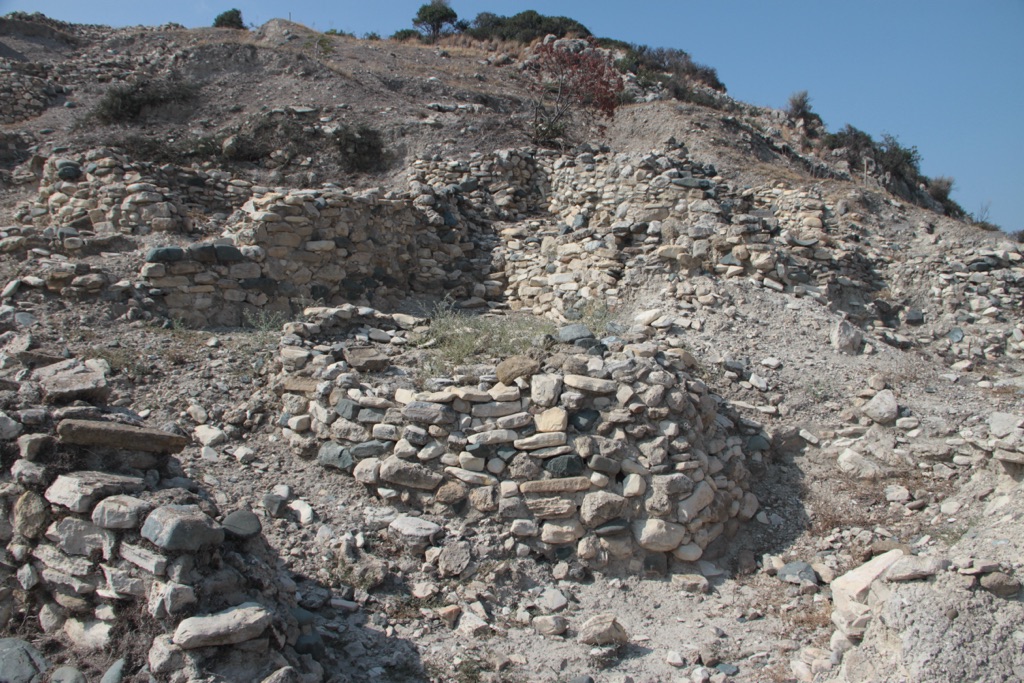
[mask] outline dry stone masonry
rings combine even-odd
[[[452,291],[473,275],[475,244],[466,231],[452,228],[442,232],[428,227],[414,207],[405,202],[379,198],[373,194],[354,196],[341,191],[295,191],[285,194],[268,192],[245,203],[246,216],[229,243],[194,243],[186,249],[171,247],[152,250],[141,273],[149,285],[157,289],[169,311],[190,324],[238,325],[247,306],[290,312],[293,302],[379,301],[393,304],[410,293]]]
[[[395,509],[391,530],[413,552],[422,552],[442,529],[429,519],[457,514],[498,519],[507,527],[508,549],[520,554],[572,552],[589,566],[665,572],[670,558],[695,563],[715,539],[730,537],[759,510],[756,497],[748,490],[748,462],[759,461],[772,442],[756,423],[739,418],[688,371],[694,360],[671,338],[596,340],[583,324],[563,327],[558,335],[563,344],[540,358],[510,357],[481,376],[431,380],[422,391],[373,380],[389,366],[387,348],[357,340],[390,341],[404,334],[392,318],[379,314],[360,325],[352,325],[352,310],[308,309],[313,322],[293,324],[281,347],[282,436],[301,457],[315,457],[328,471],[349,474]]]
[[[189,169],[143,162],[130,162],[124,155],[101,147],[75,157],[50,157],[42,167],[38,198],[19,212],[22,223],[42,229],[63,226],[96,233],[147,234],[151,232],[188,233],[199,229],[190,214],[226,217],[252,194],[252,182],[233,178],[224,171]]]
[[[629,293],[654,278],[680,281],[674,296],[698,310],[709,296],[688,280],[695,275],[744,280],[773,291],[812,299],[840,311],[848,319],[843,337],[835,340],[856,354],[880,343],[903,349],[930,344],[949,354],[951,364],[1020,352],[1024,334],[1019,321],[1003,312],[1021,302],[1024,270],[1018,244],[964,252],[963,261],[938,260],[932,247],[940,238],[930,225],[906,226],[923,248],[896,249],[902,237],[877,229],[872,241],[860,240],[863,223],[878,221],[872,200],[859,191],[831,197],[817,188],[789,189],[783,182],[743,190],[723,181],[714,168],[693,162],[682,145],[670,140],[659,153],[619,154],[594,148],[573,155],[526,149],[475,155],[467,161],[419,160],[410,167],[407,192],[356,191],[327,187],[317,190],[274,190],[216,171],[137,163],[105,148],[38,161],[42,178],[38,199],[20,210],[21,225],[9,227],[0,241],[2,252],[57,259],[108,248],[117,235],[165,233],[170,247],[152,251],[131,299],[194,326],[241,324],[264,309],[290,315],[305,305],[354,303],[388,310],[409,294],[446,295],[464,307],[525,310],[564,322],[591,310],[621,308]],[[930,282],[932,301],[908,300],[902,291]],[[900,220],[900,206],[893,206],[891,220]],[[869,339],[854,343],[857,333],[868,333]]]
[[[666,93],[633,85],[640,130],[687,131],[693,146],[723,161],[752,150],[764,166],[717,170],[671,137],[643,154],[587,144],[568,152],[528,148],[416,159],[385,188],[358,189],[322,181],[341,167],[320,146],[335,143],[368,112],[347,96],[366,91],[384,139],[405,138],[389,152],[419,149],[458,148],[493,123],[502,103],[477,104],[441,77],[420,78],[428,59],[455,62],[464,55],[393,44],[384,94],[359,77],[337,89],[319,38],[301,47],[302,28],[281,20],[222,45],[215,30],[82,28],[18,13],[0,18],[0,35],[39,38],[62,59],[46,65],[0,59],[0,184],[23,194],[0,233],[6,284],[0,288],[0,625],[19,638],[0,639],[0,679],[24,680],[140,679],[317,683],[322,680],[476,680],[486,668],[524,680],[589,672],[623,679],[716,681],[794,678],[798,680],[958,680],[1023,671],[1020,624],[1020,483],[1024,477],[1024,428],[1016,363],[1024,353],[1024,256],[1020,247],[899,202],[876,172],[853,180],[843,151],[815,160],[807,125],[715,95],[734,116],[692,105],[646,106]],[[238,106],[210,107],[206,89],[194,121],[166,106],[116,148],[120,128],[67,131],[105,87],[163,78],[200,83],[226,67],[281,79]],[[516,355],[440,372],[429,320],[392,311],[423,310],[441,298],[486,317],[555,322]],[[370,75],[380,46],[338,36],[335,57],[357,55]],[[166,140],[166,158],[209,155],[193,166],[135,159]],[[288,86],[301,82],[312,104],[281,101]],[[769,173],[771,163],[786,164],[785,181],[741,183]],[[937,203],[904,186],[898,194],[939,213]],[[416,76],[394,66],[415,50]],[[437,102],[409,104],[413,92],[430,92]],[[284,319],[277,348],[260,348]],[[514,62],[496,54],[473,68]]]
[[[50,105],[57,97],[65,92],[64,87],[49,80],[46,65],[35,63],[20,63],[5,59],[0,59],[0,123],[7,124],[22,122],[37,116]]]
[[[154,639],[141,642],[135,656],[147,662],[150,674],[169,681],[194,680],[202,671],[226,673],[231,680],[276,680],[303,672],[307,680],[320,680],[324,672],[313,656],[324,648],[290,578],[280,573],[277,558],[262,536],[260,516],[243,507],[224,514],[198,484],[185,476],[176,455],[190,442],[183,434],[141,426],[138,414],[101,408],[109,394],[106,363],[52,358],[25,350],[21,363],[42,366],[20,382],[24,397],[42,396],[44,406],[0,413],[0,441],[17,455],[9,469],[10,479],[0,487],[0,578],[0,623],[29,618],[43,633],[64,637],[81,656],[123,650],[115,641],[128,635],[134,640],[156,630]],[[19,640],[0,641],[0,661],[5,676],[34,667],[37,674],[50,668],[45,658],[36,656]],[[120,659],[109,671],[120,671],[126,661]]]

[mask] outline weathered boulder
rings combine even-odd
[[[64,475],[59,475],[43,495],[49,502],[66,507],[73,512],[80,513],[89,512],[96,501],[102,498],[119,493],[140,491],[146,487],[143,478],[90,471],[80,471]]]
[[[838,457],[837,463],[841,471],[859,479],[874,480],[880,478],[883,472],[881,465],[880,465],[868,457],[850,448],[846,448]]]
[[[580,518],[584,525],[591,527],[598,526],[618,517],[622,514],[626,504],[626,498],[603,490],[586,494],[580,507]]]
[[[70,359],[36,370],[32,376],[38,382],[47,401],[51,403],[62,403],[78,399],[100,401],[106,399],[110,392],[103,370],[93,367],[76,359]]]
[[[841,319],[833,328],[830,334],[830,340],[832,345],[835,350],[841,353],[851,355],[855,355],[859,353],[863,344],[863,332],[847,321]]]
[[[646,550],[661,552],[671,551],[680,545],[687,536],[686,528],[682,525],[655,518],[637,521],[633,526],[633,532],[638,544]]]
[[[496,368],[496,374],[500,382],[504,384],[509,385],[519,378],[531,378],[541,367],[539,361],[533,359],[527,356],[512,356],[499,363]]]
[[[578,641],[584,644],[600,646],[615,645],[622,645],[628,643],[629,638],[625,629],[613,614],[607,613],[593,616],[581,625],[579,632]]]
[[[143,537],[164,550],[181,551],[195,551],[204,546],[220,544],[224,539],[224,529],[203,512],[197,505],[166,505],[156,509],[148,515],[141,531]]]
[[[152,508],[151,504],[141,499],[126,495],[116,495],[104,499],[97,504],[92,513],[92,520],[97,526],[108,529],[131,529],[138,528],[142,520],[142,516]]]
[[[40,651],[30,644],[22,640],[13,638],[0,639],[0,674],[4,683],[42,683],[44,674],[51,667]]]
[[[411,551],[415,553],[421,552],[438,539],[443,533],[443,528],[434,523],[419,517],[401,516],[391,522],[388,527],[390,535]]]
[[[425,466],[395,457],[389,457],[380,462],[379,479],[389,483],[424,490],[435,490],[443,480],[443,475]]]
[[[15,532],[29,539],[34,539],[41,535],[49,521],[49,507],[44,499],[38,494],[32,491],[26,491],[17,500],[14,506],[13,528]]]
[[[898,404],[894,393],[890,390],[886,389],[878,392],[862,409],[863,413],[872,420],[877,423],[885,425],[893,423],[898,416],[899,412]]]
[[[389,363],[388,357],[381,354],[371,347],[347,347],[343,352],[346,361],[355,369],[362,372],[377,372],[386,369]]]

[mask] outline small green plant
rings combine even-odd
[[[99,346],[91,349],[86,355],[86,359],[99,359],[107,362],[113,374],[138,379],[148,374],[149,369],[136,350],[123,347],[113,347]]]
[[[115,86],[107,90],[93,111],[93,116],[103,124],[130,123],[139,119],[147,109],[170,104],[178,104],[190,101],[196,97],[199,91],[199,86],[173,78],[158,80],[142,80],[132,84]]]
[[[579,307],[572,311],[575,320],[586,325],[589,330],[599,339],[609,335],[614,322],[619,318],[617,311],[611,307],[603,300],[588,299]]]
[[[373,41],[377,41],[381,40],[380,34],[376,32],[368,32],[363,35],[363,40]]]
[[[355,37],[353,33],[347,32],[343,30],[335,29],[332,28],[324,32],[325,35],[346,37]]]
[[[280,333],[283,325],[288,321],[288,317],[280,311],[276,311],[263,308],[250,308],[243,311],[243,318],[244,326],[262,335],[272,336]]]
[[[241,11],[237,9],[231,9],[218,15],[214,20],[213,27],[218,28],[225,28],[241,30],[246,30]]]
[[[341,35],[337,33],[331,34],[329,32],[314,39],[307,41],[305,45],[311,52],[314,59],[318,61],[322,58],[328,56],[334,52],[334,47],[328,35]]]

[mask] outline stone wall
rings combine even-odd
[[[349,474],[388,504],[430,515],[490,517],[505,525],[517,553],[573,553],[590,566],[665,571],[671,560],[696,561],[716,538],[731,535],[759,509],[756,497],[749,491],[748,468],[772,443],[758,424],[739,418],[688,371],[694,360],[669,334],[637,335],[632,342],[596,340],[583,326],[573,325],[558,331],[563,342],[539,360],[515,356],[476,377],[430,379],[422,392],[368,378],[402,361],[394,356],[414,321],[377,314],[358,325],[350,309],[309,309],[310,322],[288,325],[280,355],[281,428],[285,439],[301,457],[315,457],[327,470]]]
[[[630,293],[652,279],[681,279],[700,273],[722,278],[744,278],[775,291],[810,297],[843,310],[857,325],[886,327],[907,303],[879,298],[893,293],[883,274],[900,255],[880,230],[870,242],[858,239],[861,222],[880,220],[862,192],[833,197],[816,187],[793,189],[782,183],[739,189],[717,175],[715,168],[690,161],[684,147],[670,142],[662,151],[627,155],[595,150],[568,155],[546,150],[507,150],[464,160],[424,159],[410,166],[407,192],[367,191],[357,195],[328,186],[318,190],[277,191],[219,172],[135,163],[101,148],[76,157],[46,159],[38,199],[18,212],[23,226],[64,229],[50,247],[107,234],[166,233],[169,243],[183,243],[184,252],[156,252],[151,256],[178,260],[147,264],[142,278],[165,313],[195,325],[238,325],[255,308],[295,314],[305,305],[351,303],[389,308],[411,294],[446,295],[466,308],[498,307],[529,311],[561,321],[576,319],[587,309],[619,307]],[[209,255],[214,243],[236,249],[229,264]],[[900,346],[909,344],[905,334],[882,332],[883,341]],[[206,234],[206,241],[189,245],[181,233]],[[893,203],[892,222],[900,220],[899,207]]]
[[[64,87],[50,80],[47,66],[36,63],[20,63],[0,58],[0,123],[5,124],[18,123],[38,116],[61,94],[65,92]]]
[[[262,538],[260,517],[246,509],[223,514],[183,473],[174,455],[189,443],[180,435],[117,421],[96,407],[80,406],[67,408],[32,408],[0,416],[0,438],[18,443],[9,482],[0,487],[0,540],[5,547],[0,594],[0,622],[7,623],[14,617],[32,620],[37,628],[55,638],[62,633],[78,653],[128,653],[126,636],[148,650],[149,672],[161,680],[186,681],[205,673],[223,672],[231,680],[260,680],[289,663],[300,670],[323,672],[307,656],[311,631],[299,623],[295,587],[281,580],[274,553]],[[106,386],[103,367],[72,360],[35,371],[27,381],[37,381],[48,398],[100,399]]]
[[[147,234],[151,232],[187,233],[196,229],[195,221],[209,220],[206,215],[221,213],[224,218],[253,195],[253,182],[234,178],[224,171],[208,171],[142,162],[133,162],[112,150],[100,148],[76,156],[48,158],[43,168],[37,200],[19,209],[18,217],[21,222],[39,227],[68,226],[100,233]]]
[[[418,206],[429,207],[435,205],[438,197],[457,197],[460,206],[471,220],[492,219],[514,220],[544,208],[544,199],[548,193],[545,160],[550,160],[556,153],[548,150],[503,150],[490,155],[475,154],[467,161],[435,159],[414,161],[409,172],[409,192]]]
[[[351,195],[339,190],[263,193],[245,204],[246,217],[234,226],[230,244],[194,243],[186,249],[175,247],[152,250],[141,273],[148,285],[157,289],[170,314],[190,324],[238,325],[243,322],[247,306],[291,313],[294,305],[320,303],[333,304],[354,301],[387,307],[414,293],[466,293],[465,282],[484,279],[487,270],[477,276],[476,269],[488,265],[488,259],[478,260],[474,231],[462,223],[432,227],[415,205],[403,200],[382,199],[375,194]]]

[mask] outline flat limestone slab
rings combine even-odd
[[[83,446],[96,446],[164,454],[178,453],[188,444],[188,440],[183,436],[159,430],[137,427],[116,423],[91,420],[67,419],[60,422],[57,427],[57,432],[62,443]]]
[[[257,637],[270,625],[272,618],[271,613],[264,607],[256,603],[244,603],[213,615],[192,617],[183,620],[176,629],[173,638],[174,643],[184,649],[235,644],[247,641]]]
[[[589,477],[579,476],[577,477],[570,477],[531,481],[520,483],[520,492],[525,493],[560,493],[585,491],[589,489],[591,485]]]
[[[841,611],[847,611],[851,602],[864,603],[873,582],[880,579],[890,567],[903,557],[904,553],[899,549],[893,549],[848,572],[835,580],[830,585],[832,592],[835,609]]]
[[[81,471],[58,476],[43,496],[51,503],[61,505],[77,513],[89,512],[95,503],[108,496],[129,492],[136,492],[145,488],[145,482],[142,478],[91,471]]]

